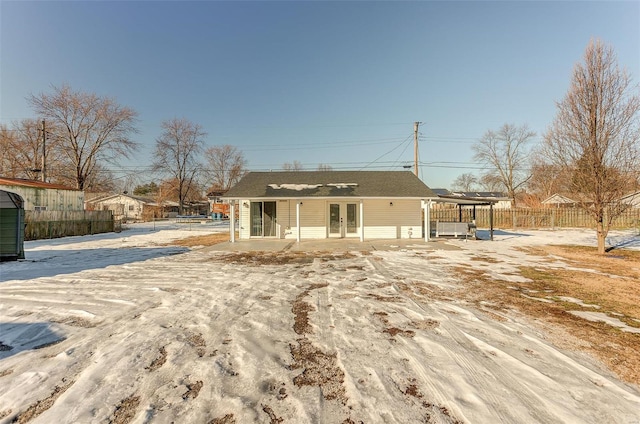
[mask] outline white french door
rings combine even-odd
[[[358,235],[359,223],[358,203],[329,203],[328,218],[329,216],[329,237],[337,238],[354,237]]]

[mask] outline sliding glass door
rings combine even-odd
[[[251,202],[250,211],[250,236],[255,237],[273,237],[277,236],[277,231],[276,202]]]

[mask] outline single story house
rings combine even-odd
[[[34,180],[7,178],[0,177],[0,189],[18,194],[24,199],[24,211],[80,211],[84,210],[84,192],[62,185],[43,182]]]
[[[153,209],[157,209],[157,204],[153,199],[125,194],[112,194],[114,195],[101,196],[87,201],[86,208],[96,210],[112,210],[115,220],[143,220],[143,214],[153,214]]]
[[[86,201],[86,209],[91,210],[112,210],[115,220],[129,220],[133,221],[148,220],[155,218],[174,218],[178,216],[179,205],[176,201],[165,200],[159,203],[154,199],[146,197],[136,196],[123,193],[95,197]],[[209,203],[205,202],[192,202],[194,203],[185,204],[183,208],[187,214],[200,214],[204,215],[208,214]]]
[[[636,192],[631,193],[621,198],[621,202],[628,205],[633,208],[640,208],[640,191],[636,191]]]
[[[540,203],[546,207],[566,208],[569,207],[576,207],[580,202],[565,195],[559,193],[555,193],[544,200]]]
[[[230,204],[230,228],[235,229],[236,208],[239,222],[239,239],[257,238],[306,239],[341,238],[378,239],[406,239],[423,237],[423,212],[428,216],[431,201],[439,197],[416,176],[408,171],[296,171],[292,172],[249,172],[222,197]],[[235,232],[231,230],[231,241],[235,241]],[[429,231],[425,231],[425,237],[429,238]]]

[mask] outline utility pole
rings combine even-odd
[[[418,175],[418,127],[419,129],[420,122],[414,122],[414,173],[417,177]]]
[[[46,182],[46,132],[45,121],[43,118],[42,123],[42,159],[41,174],[41,178],[42,182]]]

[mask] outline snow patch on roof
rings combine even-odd
[[[330,183],[326,185],[332,187],[333,187],[341,189],[345,189],[349,187],[357,187],[358,185],[358,183]]]
[[[300,191],[308,189],[316,189],[323,186],[321,185],[323,184],[279,184],[281,185],[275,184],[268,184],[268,187],[278,190],[281,189]]]

